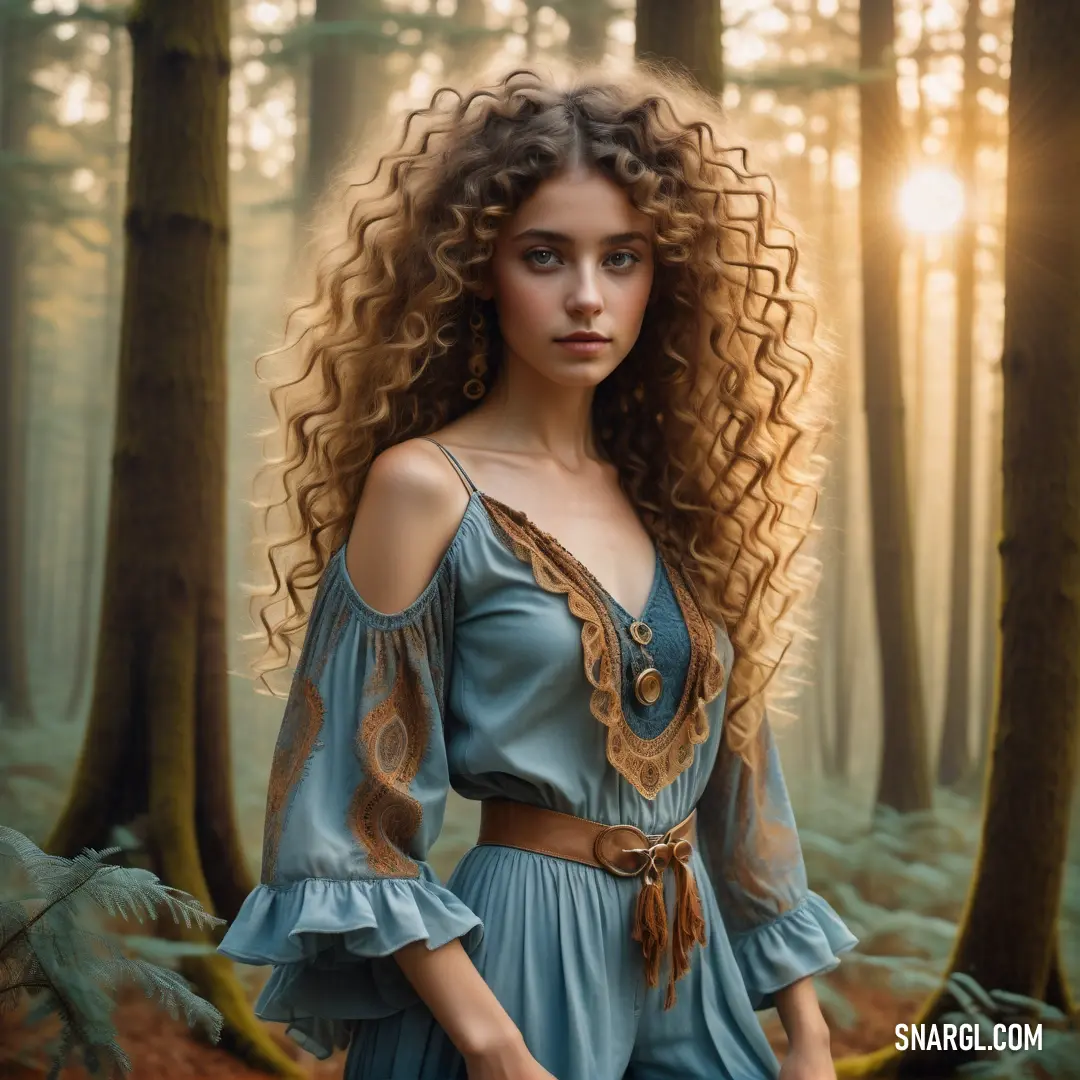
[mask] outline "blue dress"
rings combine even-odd
[[[772,1006],[774,992],[807,975],[830,971],[856,940],[826,901],[808,888],[794,820],[767,720],[748,753],[735,754],[721,736],[733,650],[726,633],[702,615],[689,582],[659,554],[643,619],[654,631],[648,654],[664,680],[659,702],[640,706],[631,687],[639,649],[625,632],[632,618],[571,554],[519,512],[478,491],[444,447],[470,489],[468,508],[430,583],[407,609],[388,615],[368,607],[347,576],[344,545],[332,555],[317,591],[275,752],[268,792],[262,878],[221,941],[220,951],[237,961],[274,967],[255,1009],[261,1018],[286,1023],[291,1037],[320,1059],[347,1045],[346,1080],[464,1080],[462,1059],[401,972],[391,953],[420,939],[434,949],[457,937],[522,1033],[532,1055],[560,1080],[769,1080],[779,1067],[753,1011]],[[692,858],[708,943],[695,949],[673,1008],[664,1009],[665,988],[647,986],[641,946],[630,938],[640,880],[542,854],[495,846],[473,847],[443,886],[425,860],[440,830],[449,787],[470,799],[509,798],[608,824],[633,824],[647,834],[663,833],[698,807],[697,839]]]

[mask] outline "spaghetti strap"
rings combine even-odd
[[[439,448],[453,465],[459,476],[466,485],[468,490],[472,493],[478,493],[478,489],[454,455],[444,446],[433,438],[421,436],[426,441],[431,442]]]

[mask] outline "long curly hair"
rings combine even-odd
[[[750,171],[744,146],[725,146],[719,104],[687,80],[639,63],[625,78],[585,69],[564,80],[521,69],[467,93],[441,87],[428,106],[409,113],[397,147],[380,158],[371,178],[339,189],[350,207],[343,237],[317,268],[314,296],[292,313],[305,327],[295,343],[269,355],[292,354],[292,364],[271,389],[282,453],[264,466],[276,485],[276,498],[261,504],[272,581],[255,594],[264,652],[255,666],[260,677],[289,665],[306,623],[311,595],[333,551],[346,540],[369,468],[378,453],[404,440],[431,433],[475,406],[461,391],[469,375],[469,318],[501,224],[543,181],[581,163],[615,182],[654,223],[656,269],[651,302],[638,339],[621,365],[595,389],[593,419],[599,445],[665,557],[688,572],[707,616],[723,623],[734,646],[725,726],[732,749],[745,748],[758,730],[768,693],[770,718],[786,693],[774,677],[794,637],[811,636],[794,618],[816,583],[818,562],[802,549],[813,524],[824,462],[817,450],[829,391],[813,370],[814,305],[795,283],[797,256],[794,234],[776,222],[776,191],[770,177]],[[270,514],[287,515],[285,532],[270,536]],[[497,349],[488,361],[493,374],[500,363]]]

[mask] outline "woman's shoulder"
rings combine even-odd
[[[426,590],[460,530],[470,497],[445,455],[432,442],[416,437],[390,447],[377,456],[369,469],[347,542],[345,561],[350,581],[365,605],[381,613],[398,612],[409,607]]]

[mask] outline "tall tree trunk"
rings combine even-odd
[[[1080,218],[1074,198],[1080,167],[1080,9],[1071,0],[1016,0],[1010,89],[1005,272],[1005,345],[1003,357],[1003,576],[1002,667],[982,839],[971,898],[951,968],[976,973],[983,984],[1037,997],[1044,993],[1056,940],[1055,923],[1061,890],[1073,780],[1080,729],[1080,389]]]
[[[960,124],[956,167],[967,196],[967,210],[960,225],[956,245],[956,313],[954,458],[952,547],[946,697],[937,767],[938,784],[951,787],[966,776],[971,766],[969,739],[971,701],[969,672],[973,486],[972,457],[973,334],[974,328],[976,227],[975,220],[976,155],[979,137],[978,73],[980,8],[978,0],[969,0],[964,26],[964,85],[960,101]]]
[[[1001,601],[1001,554],[999,550],[1002,512],[1002,427],[999,366],[997,364],[992,383],[994,397],[989,419],[990,457],[990,496],[987,510],[986,561],[983,586],[984,592],[982,634],[983,671],[980,688],[978,742],[978,762],[975,771],[980,779],[985,773],[988,761],[993,712],[997,698],[999,669]]]
[[[101,630],[91,714],[70,797],[47,848],[70,857],[86,846],[102,847],[112,825],[142,819],[149,865],[168,885],[182,889],[225,918],[233,917],[253,886],[239,842],[233,806],[227,706],[224,583],[226,406],[225,337],[228,236],[228,170],[229,0],[140,0],[129,15],[134,65],[125,237],[126,256],[117,413]],[[287,1076],[302,1075],[254,1018],[228,961],[217,954],[186,959],[184,973],[225,1016],[227,1042],[250,1062]]]
[[[1001,614],[1000,559],[1002,464],[1001,440],[1002,434],[999,376],[1000,366],[995,362],[992,373],[992,400],[988,418],[987,435],[989,442],[989,496],[984,529],[977,540],[985,550],[985,562],[982,578],[982,605],[981,622],[978,628],[978,647],[980,651],[980,674],[975,695],[976,747],[965,775],[952,784],[954,790],[971,798],[981,799],[987,771],[993,726],[993,713],[997,699],[1000,662],[1000,618]]]
[[[982,830],[971,890],[947,971],[971,973],[982,986],[1040,999],[1062,996],[1060,973],[1053,975],[1076,759],[1080,746],[1080,337],[1080,219],[1075,200],[1075,179],[1080,167],[1080,8],[1071,0],[1015,0],[1010,93],[1005,270],[1004,434],[1002,666]],[[972,1053],[952,1052],[945,1061],[936,1053],[913,1051],[899,1061],[903,1075],[942,1075]],[[922,1009],[919,1022],[936,1021],[951,1003],[940,989]],[[867,1072],[868,1058],[838,1068],[843,1077]]]
[[[27,364],[26,339],[27,280],[25,235],[17,204],[22,177],[11,174],[4,179],[12,198],[0,201],[0,500],[0,578],[3,601],[0,605],[0,720],[8,726],[25,726],[32,718],[27,639],[25,589],[25,549],[28,457],[26,451]],[[28,95],[31,34],[25,17],[0,14],[0,153],[10,153],[12,160],[25,151],[30,120]]]
[[[833,407],[836,419],[829,448],[830,468],[823,504],[827,540],[823,544],[822,581],[825,599],[822,613],[821,636],[822,646],[819,658],[821,697],[821,757],[826,776],[846,779],[850,741],[850,665],[848,653],[847,598],[847,525],[850,426],[849,417],[850,380],[849,357],[841,330],[847,320],[843,267],[836,265],[841,250],[837,225],[838,207],[832,169],[838,142],[840,114],[839,91],[826,91],[828,125],[824,147],[826,154],[821,206],[821,269],[819,305],[838,344]]]
[[[835,406],[838,420],[834,445],[837,449],[831,484],[836,512],[834,594],[833,655],[834,707],[833,770],[835,776],[846,780],[850,775],[852,700],[852,666],[848,604],[848,543],[847,524],[850,501],[850,446],[853,423],[851,403],[851,353],[848,348],[849,335],[839,333],[841,344]],[[825,295],[839,329],[848,325],[849,315],[845,268],[837,264],[842,247],[838,225],[840,212],[832,167],[840,143],[841,91],[831,90],[829,124],[827,135],[826,196],[824,209],[825,227],[823,238],[825,285]]]
[[[106,204],[107,224],[110,239],[106,258],[103,300],[104,326],[99,374],[86,389],[85,421],[88,443],[83,456],[80,524],[81,546],[79,563],[78,602],[69,694],[64,714],[69,721],[80,719],[88,696],[92,691],[92,661],[95,651],[99,588],[102,507],[108,474],[105,468],[113,435],[105,419],[109,412],[105,396],[115,392],[116,356],[119,350],[119,305],[123,282],[123,246],[116,231],[123,223],[124,180],[120,170],[124,153],[121,86],[125,75],[120,56],[127,39],[120,30],[112,31],[106,69],[109,88],[111,140]]]
[[[607,0],[579,0],[563,10],[569,24],[570,34],[568,45],[569,52],[574,59],[588,63],[597,63],[603,60],[607,42],[607,25],[612,13]]]
[[[922,234],[914,237],[914,330],[911,370],[912,407],[906,422],[906,444],[912,464],[911,472],[913,505],[917,513],[925,455],[923,451],[923,428],[925,420],[925,399],[926,379],[925,360],[927,268],[927,240]],[[926,59],[931,51],[926,25],[926,0],[919,0],[916,8],[919,19],[919,39],[913,56],[917,91],[917,106],[913,122],[912,161],[922,162],[922,144],[928,130],[928,112],[922,80],[926,72]]]
[[[721,0],[680,0],[676,5],[669,0],[637,0],[635,55],[674,63],[687,69],[705,89],[715,94],[721,93],[724,85],[723,65]]]
[[[860,67],[887,72],[887,77],[860,83],[860,132],[862,155],[860,226],[863,267],[863,318],[865,405],[868,431],[872,551],[882,681],[884,726],[877,802],[904,812],[930,807],[932,795],[928,761],[924,698],[917,639],[912,531],[904,436],[899,315],[900,238],[893,207],[894,184],[903,163],[898,159],[902,138],[894,63],[894,0],[860,0]]]
[[[301,182],[301,216],[305,218],[328,189],[335,172],[344,162],[348,153],[359,142],[365,121],[376,113],[385,100],[385,70],[381,59],[367,47],[364,36],[334,26],[359,20],[375,21],[386,13],[380,0],[317,0],[314,19],[319,34],[314,41],[310,62],[306,165]]]

